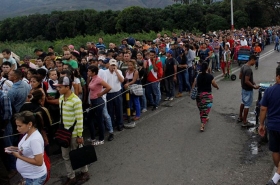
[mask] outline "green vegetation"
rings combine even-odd
[[[21,56],[25,54],[32,55],[34,48],[41,48],[45,50],[52,44],[59,53],[63,44],[72,44],[78,47],[89,41],[97,42],[98,37],[104,37],[105,43],[112,42],[119,44],[121,39],[131,36],[138,39],[150,39],[155,38],[157,32],[166,32],[164,30],[181,30],[193,32],[206,32],[210,30],[220,30],[229,29],[230,25],[230,0],[225,0],[222,2],[207,4],[203,4],[199,0],[198,3],[187,4],[188,0],[176,1],[184,3],[165,7],[164,9],[133,7],[126,8],[122,11],[114,11],[110,10],[98,12],[94,10],[88,10],[70,11],[62,12],[56,11],[49,14],[36,14],[32,15],[6,19],[0,22],[0,41],[4,42],[0,44],[0,48],[10,48]],[[278,0],[234,0],[234,10],[235,28],[249,27],[264,27],[278,24],[279,10],[277,4]]]

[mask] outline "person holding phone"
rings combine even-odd
[[[40,185],[44,184],[47,176],[47,170],[46,166],[44,162],[44,141],[42,136],[40,132],[42,129],[42,124],[43,120],[40,112],[34,113],[28,111],[24,111],[15,115],[15,120],[17,127],[18,132],[21,134],[25,134],[19,143],[17,147],[12,146],[5,148],[5,152],[15,156],[17,159],[16,166],[17,170],[21,175],[24,179],[26,185]]]

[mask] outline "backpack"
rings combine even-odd
[[[0,89],[1,91],[6,80],[2,80],[4,81],[0,84]]]

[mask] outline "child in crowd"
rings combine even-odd
[[[48,96],[54,97],[55,99],[55,95],[56,97],[57,91],[56,86],[52,85],[55,84],[59,81],[57,80],[58,78],[56,70],[53,70],[53,69],[49,71],[48,76],[49,80],[48,78],[48,87],[47,92]]]

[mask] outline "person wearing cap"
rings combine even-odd
[[[246,40],[244,35],[242,35],[241,38],[240,42],[241,46],[248,46],[247,40]]]
[[[62,62],[65,64],[69,64],[73,69],[77,69],[78,68],[78,64],[77,61],[71,59],[72,55],[70,51],[64,51],[64,60]]]
[[[171,50],[169,50],[166,54],[167,57],[165,63],[164,72],[166,79],[165,78],[166,88],[166,97],[165,101],[171,101],[174,99],[175,91],[175,83],[177,80],[177,60],[172,57],[173,51]]]
[[[107,83],[109,84],[112,89],[108,92],[106,97],[107,99],[107,104],[108,112],[111,118],[112,124],[117,127],[119,131],[123,131],[123,97],[121,96],[122,90],[122,84],[124,81],[124,76],[123,76],[121,71],[117,68],[117,61],[114,59],[110,59],[109,63],[109,67],[108,70],[105,70],[107,79]]]
[[[79,97],[74,94],[71,90],[72,86],[72,82],[69,77],[63,76],[65,77],[60,77],[57,84],[54,84],[61,95],[59,99],[59,104],[61,111],[62,109],[61,121],[65,129],[69,129],[76,121],[76,124],[72,133],[72,137],[71,142],[68,148],[61,147],[62,155],[65,164],[67,176],[67,181],[63,185],[68,185],[75,184],[79,180],[79,182],[83,182],[88,181],[90,177],[88,173],[88,166],[81,167],[81,173],[78,180],[76,179],[75,172],[72,168],[69,155],[69,152],[78,148],[78,146],[84,143],[83,136],[83,114],[82,103]]]
[[[191,86],[189,82],[189,73],[188,69],[189,67],[187,61],[188,59],[186,55],[187,51],[185,51],[182,49],[181,51],[180,49],[179,55],[176,60],[178,61],[178,69],[177,67],[178,73],[177,75],[178,79],[179,87],[179,91],[177,95],[176,94],[176,98],[182,97],[183,87],[186,87],[187,89],[187,93],[188,91],[190,95],[191,90]]]
[[[80,55],[79,51],[75,50],[75,49],[74,45],[69,45],[68,47],[70,51],[70,52],[74,52],[78,54],[79,55]]]

